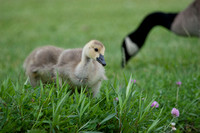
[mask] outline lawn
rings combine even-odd
[[[176,132],[200,132],[200,126],[200,40],[197,38],[186,38],[178,36],[161,27],[157,27],[152,30],[149,35],[142,50],[133,58],[123,70],[121,67],[121,44],[122,40],[128,33],[133,31],[147,14],[154,11],[177,12],[184,9],[192,1],[184,0],[180,1],[168,0],[105,0],[70,0],[14,0],[0,0],[0,72],[0,132],[171,132],[171,123],[176,122]],[[58,84],[42,85],[33,88],[29,85],[24,85],[26,78],[22,65],[25,58],[36,47],[47,45],[53,45],[65,48],[72,48],[83,47],[88,41],[93,39],[99,40],[106,46],[105,58],[107,65],[105,68],[108,80],[103,82],[100,94],[98,98],[92,98],[89,92],[85,92],[84,87],[80,93],[76,92],[71,94],[68,86],[58,87]],[[171,112],[172,108],[177,108],[180,113],[180,117],[172,117]],[[159,108],[151,107],[153,101],[159,102]],[[176,85],[179,80],[182,85]],[[136,82],[132,82],[135,78]]]

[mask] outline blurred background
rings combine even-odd
[[[0,0],[0,54],[0,81],[2,81],[9,76],[12,80],[24,79],[24,72],[22,68],[23,62],[30,52],[37,47],[47,45],[53,45],[65,48],[72,48],[83,47],[90,39],[96,39],[102,42],[106,47],[105,59],[107,63],[106,70],[108,77],[119,76],[123,73],[130,73],[134,72],[137,75],[143,77],[144,75],[140,72],[151,72],[145,74],[147,77],[155,72],[158,73],[163,70],[166,72],[171,71],[177,71],[177,67],[180,71],[196,67],[199,73],[200,57],[199,51],[200,47],[200,41],[196,38],[186,38],[175,35],[164,28],[154,28],[150,33],[143,49],[131,60],[126,68],[121,71],[121,43],[123,38],[129,33],[136,29],[146,15],[154,11],[174,12],[178,12],[186,8],[193,0],[175,0],[109,0],[74,0],[41,0]]]

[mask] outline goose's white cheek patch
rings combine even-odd
[[[126,37],[125,40],[125,42],[128,54],[131,56],[137,53],[139,49],[139,48],[136,43],[132,42],[130,38],[128,37]]]

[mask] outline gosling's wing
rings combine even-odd
[[[61,66],[68,65],[71,67],[74,67],[81,61],[82,49],[66,49],[68,50],[64,50],[60,56],[58,60],[58,62],[57,66]]]

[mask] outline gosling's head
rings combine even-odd
[[[106,66],[106,63],[104,57],[105,48],[103,44],[99,41],[95,40],[90,40],[92,41],[88,42],[84,48],[85,55],[89,58],[93,59],[97,61],[104,66]]]

